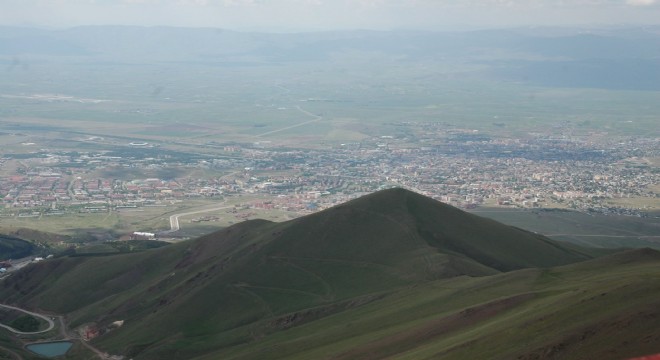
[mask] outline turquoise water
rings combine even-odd
[[[57,341],[59,342],[54,342],[33,344],[27,345],[26,348],[31,351],[37,354],[47,357],[54,357],[66,354],[66,352],[72,347],[72,342],[68,341]]]

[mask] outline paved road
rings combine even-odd
[[[0,327],[4,328],[16,334],[24,335],[37,334],[47,332],[51,330],[55,327],[55,322],[50,318],[46,316],[32,312],[19,308],[7,305],[0,304],[0,307],[6,308],[19,311],[44,320],[48,322],[48,328],[44,330],[33,332],[22,332],[15,329],[9,326],[0,323]]]
[[[314,117],[314,119],[305,122],[290,126],[271,131],[257,135],[255,136],[257,137],[261,137],[283,131],[302,126],[322,120],[322,117],[314,114],[308,111],[303,109],[299,106],[295,107],[301,112],[307,115]]]
[[[189,212],[177,214],[170,216],[170,225],[171,229],[166,232],[174,232],[180,230],[180,228],[179,217],[197,214],[201,213],[208,212],[216,211],[226,209],[233,208],[233,206],[224,206],[222,207],[218,207],[207,209],[205,209]]]

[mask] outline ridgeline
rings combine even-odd
[[[473,358],[507,359],[562,358],[618,358],[660,352],[660,281],[660,254],[646,248],[594,259],[595,251],[553,241],[543,236],[484,219],[401,188],[378,192],[314,214],[280,224],[254,219],[194,240],[139,253],[97,257],[64,257],[28,266],[0,283],[0,301],[65,314],[71,327],[93,324],[103,334],[92,340],[96,347],[137,359],[196,359],[325,358],[348,359],[383,358],[421,359],[430,358],[456,359]],[[112,326],[115,321],[124,321],[120,329]]]

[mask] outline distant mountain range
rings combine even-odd
[[[248,33],[208,28],[141,27],[119,26],[87,26],[60,30],[51,30],[11,27],[0,27],[0,66],[4,65],[9,70],[16,70],[36,64],[53,63],[79,64],[117,64],[140,65],[145,64],[235,66],[281,65],[294,63],[373,62],[375,57],[384,63],[414,63],[423,62],[471,64],[479,67],[478,75],[545,86],[578,87],[641,90],[660,90],[660,27],[590,29],[530,28],[457,32],[369,31],[351,31],[285,34]]]
[[[596,258],[597,251],[556,242],[542,236],[470,214],[401,188],[378,192],[315,214],[279,224],[255,219],[194,240],[139,253],[119,255],[63,257],[28,266],[0,283],[0,302],[64,314],[71,327],[87,326],[103,333],[91,342],[102,350],[136,359],[370,359],[385,358],[410,359],[616,359],[660,352],[660,253],[646,248]]]
[[[374,52],[412,58],[469,58],[486,60],[496,49],[499,59],[525,59],[542,56],[557,60],[630,59],[659,59],[660,52],[657,46],[660,27],[591,29],[559,28],[526,28],[453,32],[386,31],[347,31],[281,34],[240,32],[211,28],[141,27],[129,26],[84,26],[60,30],[11,27],[0,27],[0,55],[37,55],[86,57],[93,60],[123,60],[133,63],[143,60],[166,62],[180,60],[193,60],[211,62],[234,59],[261,61],[294,61],[329,60],[332,54],[349,51]]]

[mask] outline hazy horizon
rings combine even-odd
[[[262,0],[115,0],[4,0],[0,16],[0,25],[55,28],[64,28],[88,25],[122,25],[147,26],[204,27],[219,28],[242,31],[291,32],[363,29],[371,30],[448,30],[534,26],[588,26],[629,25],[660,25],[660,3],[655,0],[586,0],[553,2],[544,0],[519,1],[511,0],[473,0],[467,1],[431,0],[334,0],[283,0],[266,2]]]

